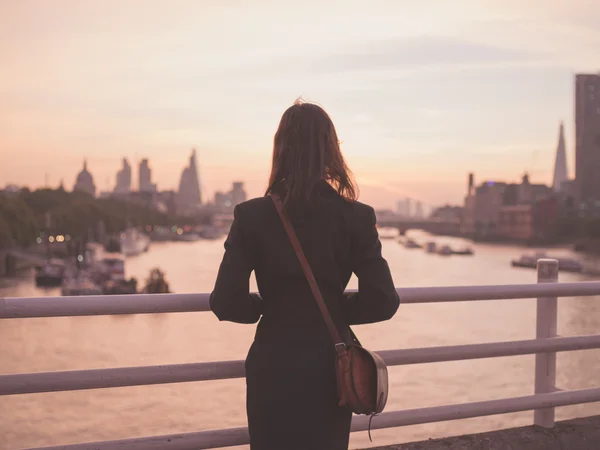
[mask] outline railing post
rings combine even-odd
[[[535,366],[535,394],[551,393],[555,391],[556,373],[556,352],[536,353]],[[556,337],[557,333],[557,297],[537,298],[536,333],[536,339]],[[559,268],[557,260],[547,259],[540,259],[537,263],[537,267],[538,283],[553,283],[558,281],[558,276]],[[554,427],[555,421],[555,408],[548,408],[536,409],[534,412],[534,424],[541,427],[548,428]]]

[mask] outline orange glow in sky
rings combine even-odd
[[[550,182],[560,120],[565,120],[569,166],[573,169],[573,73],[599,70],[600,4],[597,0],[515,1],[511,0],[335,1],[243,1],[141,0],[84,2],[79,0],[0,1],[0,186],[11,183],[36,187],[44,185],[47,172],[50,185],[56,186],[62,178],[70,189],[85,157],[99,190],[112,190],[122,157],[128,157],[137,175],[135,162],[148,157],[159,189],[175,189],[191,148],[197,148],[202,188],[207,195],[228,188],[232,180],[244,180],[251,196],[260,195],[267,179],[273,134],[283,111],[299,96],[323,104],[336,123],[346,157],[360,184],[363,200],[379,206],[391,206],[406,194],[430,204],[462,201],[468,171],[474,171],[479,182],[486,178],[516,180],[527,170],[535,181]]]

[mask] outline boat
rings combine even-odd
[[[223,233],[222,229],[217,227],[213,225],[209,225],[211,226],[207,226],[203,227],[200,233],[201,238],[206,239],[212,240],[217,239],[221,237]]]
[[[106,242],[105,247],[104,247],[107,252],[116,253],[122,252],[121,251],[120,239],[116,237],[109,237]]]
[[[437,253],[440,255],[445,256],[449,256],[453,254],[454,253],[452,249],[447,245],[445,245],[440,248]]]
[[[59,259],[50,258],[41,266],[37,266],[35,270],[35,282],[37,287],[56,287],[61,286],[64,278],[66,266],[64,261]]]
[[[154,228],[154,229],[150,234],[150,239],[153,241],[162,242],[167,241],[171,241],[175,240],[176,236],[177,236],[175,232],[174,233],[170,227],[159,226]]]
[[[462,249],[454,251],[453,252],[454,255],[465,256],[469,256],[474,255],[474,251],[471,248],[467,247]]]
[[[187,232],[189,233],[184,233],[180,235],[178,234],[177,236],[177,240],[187,242],[192,242],[197,241],[201,239],[201,237],[198,233],[192,232]]]
[[[122,255],[117,253],[112,253],[110,254],[105,254],[98,265],[101,273],[101,276],[96,280],[102,287],[103,293],[107,295],[122,294],[132,294],[137,293],[137,281],[134,277],[126,281],[125,274],[125,261]]]
[[[61,290],[61,295],[66,296],[100,295],[104,294],[103,293],[102,289],[88,278],[84,275],[79,274],[72,278],[67,278],[64,283]]]
[[[511,263],[513,267],[531,268],[533,269],[537,268],[537,263],[539,259],[554,259],[558,261],[559,269],[560,271],[576,273],[580,273],[584,272],[584,268],[580,261],[572,258],[562,258],[550,257],[543,253],[537,253],[533,255],[523,255],[517,260],[512,260]]]
[[[101,270],[107,279],[118,280],[125,280],[125,263],[124,259],[122,255],[118,253],[106,253],[100,261]]]
[[[399,234],[397,229],[386,227],[382,228],[378,228],[378,234],[380,239],[394,239],[398,238],[398,234]]]
[[[129,294],[133,294],[137,293],[137,280],[134,278],[127,280],[115,280],[113,279],[106,281],[102,287],[102,290],[105,295],[114,295]]]
[[[407,239],[404,243],[405,248],[412,249],[422,248],[422,246],[412,239]]]
[[[120,236],[120,243],[121,253],[127,256],[134,256],[147,251],[150,244],[150,238],[145,234],[134,228],[127,228]]]
[[[427,242],[425,247],[427,252],[430,253],[436,253],[437,250],[437,246],[435,242]]]
[[[151,294],[162,293],[168,293],[170,292],[168,283],[163,272],[159,268],[155,268],[151,270],[148,280],[142,292]]]

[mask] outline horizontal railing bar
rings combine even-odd
[[[8,395],[118,387],[237,378],[245,377],[243,360],[214,362],[117,368],[35,373],[0,375],[0,395]],[[380,351],[378,354],[382,356],[388,366],[438,362],[471,359],[521,355],[552,351],[568,351],[600,348],[600,335],[551,338],[545,339],[501,342]]]
[[[209,293],[200,294],[146,294],[57,297],[17,298],[0,298],[0,318],[24,318],[103,315],[142,314],[209,311]],[[559,283],[546,283],[518,285],[464,286],[418,288],[401,288],[397,289],[402,303],[424,303],[485,300],[518,299],[544,297],[571,297],[600,295],[600,282]]]
[[[600,388],[588,388],[590,389],[573,390],[493,400],[441,406],[422,408],[384,413],[373,418],[371,429],[379,429],[452,420],[486,416],[538,409],[596,402],[600,401]],[[363,416],[353,419],[352,431],[364,431],[368,429],[368,418]]]
[[[548,352],[561,352],[600,348],[600,335],[581,336],[512,341],[446,346],[426,347],[420,348],[382,351],[378,352],[389,366],[453,361],[475,359],[514,356]]]
[[[372,429],[379,429],[493,415],[524,411],[535,409],[562,406],[600,401],[600,388],[593,388],[534,395],[453,405],[448,405],[387,412],[373,418]],[[237,428],[128,439],[37,448],[32,450],[186,450],[196,450],[227,447],[248,444],[249,438],[247,428]],[[353,419],[352,432],[367,430],[369,417],[361,416]]]
[[[245,376],[244,360],[164,365],[66,371],[0,375],[0,395],[24,394],[120,387],[160,384],[241,378]]]

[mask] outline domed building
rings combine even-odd
[[[80,191],[85,192],[95,197],[96,189],[92,175],[87,169],[87,162],[88,161],[84,160],[83,169],[78,175],[74,187],[74,191]]]

